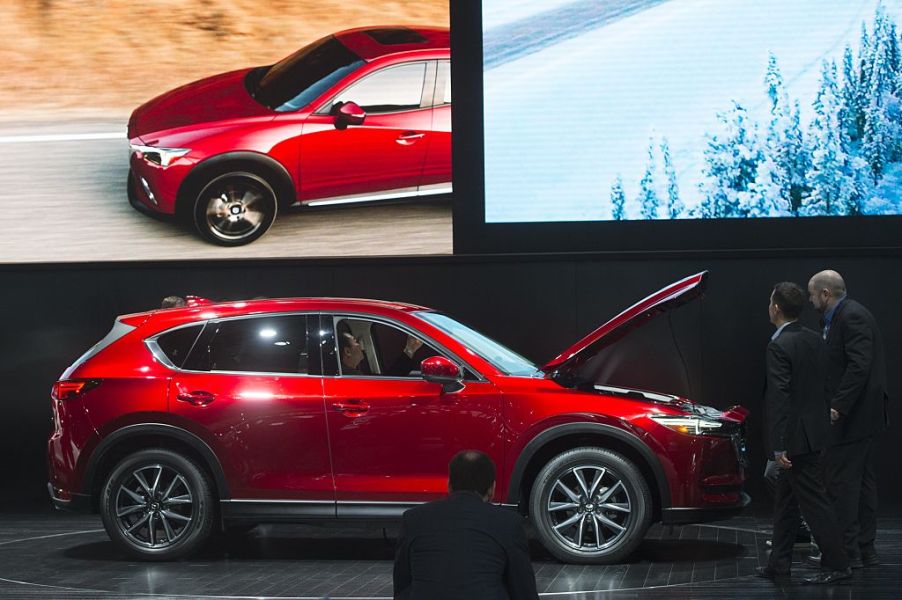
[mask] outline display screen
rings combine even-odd
[[[485,224],[610,221],[684,221],[899,215],[902,211],[902,65],[899,24],[902,2],[885,0],[648,0],[642,1],[482,0],[482,24],[484,165],[484,220]]]
[[[361,1],[209,0],[194,2],[108,0],[102,3],[6,1],[0,33],[0,175],[4,223],[0,244],[0,263],[31,263],[447,254],[452,251],[451,100],[449,10],[447,0],[381,4]]]

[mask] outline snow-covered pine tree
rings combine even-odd
[[[866,23],[862,21],[858,56],[859,88],[866,95],[870,85],[870,77],[872,58],[871,42]],[[866,103],[863,98],[862,108]]]
[[[611,202],[612,218],[614,220],[623,220],[625,217],[625,195],[622,181],[622,177],[618,175],[611,188],[610,198]]]
[[[840,123],[850,141],[857,141],[861,136],[861,131],[864,121],[864,113],[862,103],[862,91],[860,87],[860,74],[853,57],[853,52],[850,46],[846,45],[843,57],[843,81],[841,91]]]
[[[678,219],[685,209],[684,204],[679,197],[679,192],[676,172],[673,164],[668,140],[665,136],[662,140],[660,148],[661,149],[664,172],[667,183],[667,204],[666,211],[669,219]]]
[[[869,163],[875,185],[882,176],[895,142],[886,135],[891,126],[882,102],[879,96],[872,95],[865,112],[865,122],[861,146],[861,156]]]
[[[785,91],[783,85],[783,79],[777,61],[776,57],[773,53],[769,53],[768,65],[765,80],[768,96],[771,102],[771,113],[772,117],[776,114],[782,105],[785,105]]]
[[[749,204],[750,189],[755,180],[758,167],[763,158],[756,126],[749,119],[747,112],[743,106],[734,101],[732,109],[718,114],[718,119],[721,131],[715,134],[707,133],[708,144],[704,152],[705,163],[703,170],[705,177],[699,187],[703,197],[698,213],[701,218],[745,217],[743,206]]]
[[[839,125],[840,100],[837,95],[837,88],[835,80],[835,66],[824,60],[822,67],[820,87],[813,105],[815,113],[810,126],[810,137],[812,145],[811,169],[807,178],[811,183],[811,194],[804,208],[804,214],[809,216],[841,214],[844,209],[845,166],[847,158],[843,140],[844,131]]]
[[[788,96],[782,84],[782,78],[775,55],[770,54],[765,83],[771,103],[770,117],[763,147],[763,159],[757,171],[752,192],[742,210],[749,216],[797,215],[803,198],[807,194],[807,166],[810,160],[800,125],[798,102],[794,113],[790,106]]]
[[[872,199],[874,187],[872,181],[869,163],[860,157],[849,154],[847,159],[844,171],[846,177],[844,193],[844,208],[843,213],[847,215],[858,215],[865,214]]]
[[[811,190],[808,178],[808,173],[811,168],[811,150],[801,125],[801,116],[800,103],[796,99],[792,112],[789,117],[786,132],[786,154],[789,178],[789,202],[792,214],[797,214]]]
[[[655,188],[654,175],[655,170],[654,151],[654,140],[650,138],[648,152],[648,161],[644,176],[640,182],[639,202],[641,206],[641,214],[643,219],[657,219],[660,202]]]
[[[811,193],[803,208],[804,215],[854,215],[863,214],[873,194],[872,173],[868,162],[855,154],[843,128],[839,126],[839,117],[843,100],[837,96],[838,91],[835,82],[835,66],[825,62],[822,68],[821,86],[814,103],[815,114],[811,124],[812,161],[808,177],[812,187]]]
[[[875,96],[879,99],[892,91],[895,83],[898,64],[898,43],[895,32],[895,27],[890,17],[886,14],[884,5],[879,3],[875,14],[873,36],[870,43],[870,53],[869,58],[870,66],[867,92],[869,101],[873,100]]]

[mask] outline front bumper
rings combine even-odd
[[[49,481],[47,487],[53,506],[58,510],[77,512],[92,512],[93,508],[90,495],[75,493],[71,493],[54,487]]]
[[[139,185],[132,170],[130,168],[127,184],[127,194],[129,203],[134,209],[143,214],[158,220],[169,222],[175,220],[175,215],[162,213],[152,208],[151,204],[141,189],[140,193],[137,187]]]
[[[751,502],[750,495],[740,491],[738,502],[730,505],[699,507],[671,507],[662,509],[662,523],[669,525],[696,523],[729,519],[741,513]]]

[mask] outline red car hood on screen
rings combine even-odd
[[[214,121],[271,114],[270,110],[255,101],[250,95],[245,87],[244,80],[250,69],[243,69],[196,81],[167,92],[147,102],[135,110],[130,118],[128,134],[130,138],[148,136],[160,131]]]
[[[705,290],[708,271],[703,271],[671,284],[643,299],[625,310],[587,335],[569,348],[543,366],[544,371],[549,372],[575,368],[584,363],[600,351],[618,340],[631,330],[647,322],[656,316],[683,304],[701,295]]]

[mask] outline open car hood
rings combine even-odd
[[[708,272],[704,271],[673,283],[652,294],[628,308],[587,335],[572,346],[545,364],[541,369],[547,373],[574,372],[587,361],[634,329],[649,321],[660,314],[682,305],[700,296],[705,290]]]

